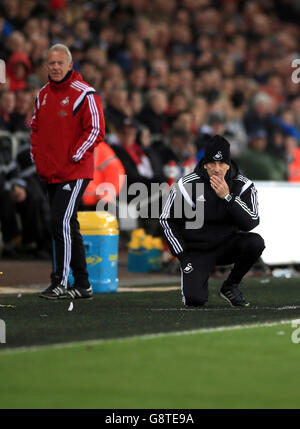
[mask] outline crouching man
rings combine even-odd
[[[239,307],[248,307],[249,303],[244,298],[240,289],[241,280],[261,255],[265,247],[264,241],[259,234],[249,232],[259,224],[257,192],[253,182],[240,174],[237,166],[230,158],[230,146],[226,139],[216,134],[207,144],[204,159],[199,162],[193,173],[182,178],[173,185],[166,203],[160,216],[160,222],[171,251],[180,261],[182,276],[182,291],[183,303],[187,306],[202,306],[208,301],[208,279],[215,265],[225,265],[234,264],[232,270],[220,289],[219,295],[232,306]],[[190,206],[196,216],[197,212],[202,211],[202,222],[193,224],[184,207]]]

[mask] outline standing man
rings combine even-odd
[[[211,272],[215,265],[221,265],[234,264],[232,271],[222,285],[219,295],[232,306],[246,307],[250,304],[245,300],[239,288],[241,280],[260,256],[265,246],[263,240],[259,234],[249,232],[259,224],[257,192],[252,181],[241,175],[235,164],[230,158],[230,146],[226,139],[216,134],[207,144],[204,160],[200,161],[193,172],[178,181],[173,186],[160,218],[160,222],[163,228],[170,250],[180,260],[182,276],[182,289],[183,303],[187,306],[202,306],[208,301],[208,280]],[[187,221],[186,210],[181,210],[186,203],[195,211],[203,210],[203,225],[195,228],[187,227]],[[191,224],[189,212],[189,225]]]
[[[40,297],[51,299],[66,298],[88,298],[92,296],[92,289],[89,282],[85,256],[85,251],[77,219],[77,211],[80,200],[89,182],[93,178],[94,162],[93,150],[104,138],[105,123],[100,99],[94,88],[83,81],[80,74],[74,70],[70,51],[65,45],[57,44],[49,48],[47,60],[49,79],[45,86],[41,89],[37,97],[34,115],[32,121],[31,146],[31,156],[36,165],[37,171],[42,181],[46,182],[51,211],[51,220],[53,239],[53,269],[50,286],[40,293]],[[67,288],[68,277],[71,266],[75,280],[73,288]]]

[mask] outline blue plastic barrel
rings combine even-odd
[[[99,293],[116,292],[118,288],[118,249],[119,237],[118,222],[115,216],[106,212],[78,212],[78,219],[86,253],[86,259],[89,276],[89,280],[94,293]],[[71,286],[75,282],[71,271],[69,277],[69,282]]]

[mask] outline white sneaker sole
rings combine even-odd
[[[65,299],[69,297],[66,296],[59,296],[53,297],[55,296],[51,297],[46,295],[41,294],[37,295],[41,298],[52,300]]]

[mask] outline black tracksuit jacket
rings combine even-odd
[[[171,189],[168,198],[160,216],[160,222],[171,252],[181,261],[187,260],[190,252],[197,251],[212,251],[222,245],[238,231],[249,231],[256,227],[259,223],[257,192],[253,182],[240,174],[237,166],[232,160],[231,167],[226,174],[225,179],[233,197],[230,202],[219,198],[211,187],[209,177],[201,160],[192,173],[180,179]],[[193,206],[194,211],[200,208],[200,204],[204,204],[204,222],[201,228],[191,229],[186,227],[186,221],[191,222],[191,219],[186,217],[183,204]],[[178,217],[175,210],[182,206],[182,216]],[[204,192],[199,192],[199,183],[203,184]]]

